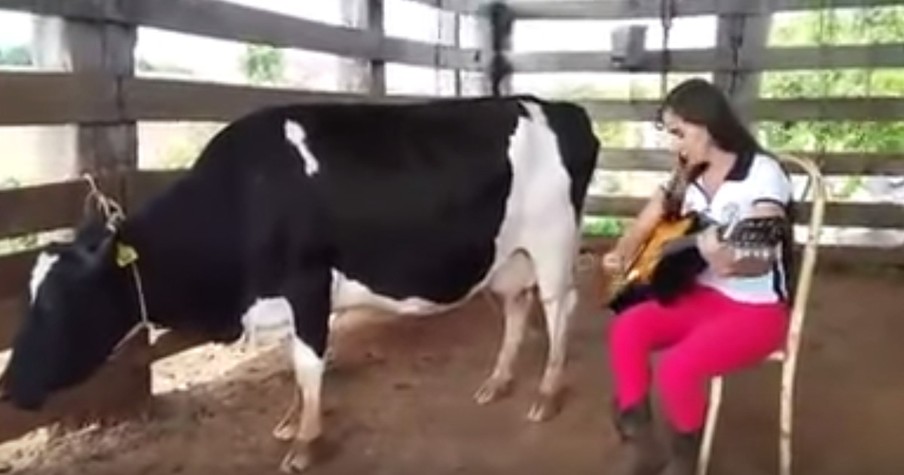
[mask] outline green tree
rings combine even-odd
[[[828,9],[797,14],[789,21],[777,22],[769,38],[770,47],[785,46],[819,45],[830,49],[833,45],[851,44],[904,43],[904,7],[876,7],[861,9],[834,10]],[[761,124],[760,131],[764,140],[771,148],[782,149],[860,150],[866,152],[895,152],[904,150],[904,122],[877,123],[814,121],[792,122],[773,122]],[[792,98],[900,96],[904,88],[904,70],[864,69],[778,72],[763,74],[760,96],[768,98]]]
[[[256,45],[250,44],[246,46],[245,52],[240,59],[242,71],[252,84],[276,84],[284,80],[285,65],[282,51],[277,48],[266,45]]]
[[[30,50],[27,46],[14,46],[16,47],[4,48],[0,48],[0,65],[19,66],[31,66],[33,63],[33,59]]]

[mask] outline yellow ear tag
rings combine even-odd
[[[132,247],[126,244],[118,243],[117,246],[117,253],[116,257],[117,263],[120,267],[124,267],[134,262],[138,259],[138,255],[136,250]]]

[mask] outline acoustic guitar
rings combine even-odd
[[[691,212],[677,218],[668,218],[660,221],[628,264],[622,274],[615,276],[609,290],[612,297],[608,306],[617,313],[634,304],[652,297],[663,303],[669,303],[691,286],[696,275],[706,267],[706,263],[696,246],[696,240],[699,234],[711,227],[716,227],[718,239],[734,249],[736,259],[747,257],[769,258],[783,241],[788,226],[784,217],[751,217],[743,219],[731,219],[727,224],[720,224],[699,213]]]

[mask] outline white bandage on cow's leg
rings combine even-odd
[[[298,429],[295,434],[293,446],[284,459],[281,465],[282,471],[289,473],[302,471],[312,464],[313,458],[312,445],[321,436],[322,430],[321,419],[322,415],[321,400],[321,391],[324,368],[323,360],[304,342],[299,338],[295,338],[292,344],[291,355],[297,383],[303,400],[303,408],[300,412]]]

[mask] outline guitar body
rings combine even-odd
[[[693,235],[701,228],[701,221],[695,212],[677,218],[661,220],[654,228],[625,271],[623,278],[614,281],[609,293],[614,296],[608,305],[616,314],[635,304],[653,297],[662,302],[670,301],[690,285],[695,274],[701,270],[702,258],[692,244]],[[664,252],[677,241],[685,244],[685,249],[669,253]]]
[[[696,246],[696,238],[699,233],[710,226],[715,226],[718,238],[733,249],[736,257],[767,255],[786,238],[787,225],[783,217],[754,217],[742,219],[725,225],[719,225],[693,212],[676,219],[661,221],[654,229],[630,264],[622,279],[616,279],[610,291],[613,296],[608,306],[617,314],[637,303],[653,298],[663,304],[669,304],[693,286],[696,277],[708,265]]]
[[[656,268],[662,257],[663,248],[671,241],[688,235],[696,226],[696,220],[694,214],[676,219],[661,221],[653,230],[647,240],[642,246],[640,251],[627,270],[628,281],[640,284],[649,284]]]

